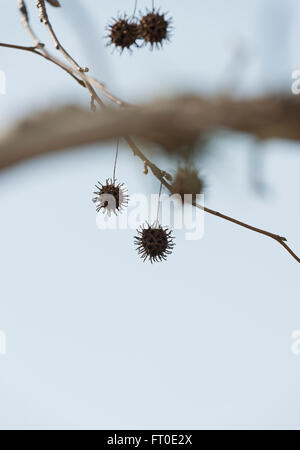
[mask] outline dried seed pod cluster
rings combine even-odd
[[[117,184],[115,180],[107,179],[105,184],[98,182],[98,185],[95,186],[97,190],[93,193],[97,196],[92,200],[96,205],[97,212],[101,212],[101,209],[104,214],[106,212],[109,216],[113,213],[116,215],[121,212],[122,212],[123,208],[127,206],[129,197],[128,198],[127,190],[124,186],[124,184]]]
[[[184,202],[184,195],[192,195],[192,201],[196,201],[196,195],[202,193],[204,189],[204,182],[199,176],[198,170],[188,166],[184,167],[179,167],[177,171],[173,181],[171,185],[171,193],[179,195]]]
[[[162,46],[164,41],[169,39],[170,24],[171,20],[166,18],[166,14],[161,14],[157,11],[153,10],[153,11],[147,13],[146,15],[142,16],[140,21],[139,26],[140,37],[144,40],[146,44],[150,44],[152,48],[155,46],[159,47]]]
[[[138,24],[134,21],[127,19],[126,14],[122,17],[118,18],[118,20],[114,19],[112,23],[108,26],[108,32],[109,32],[107,36],[110,40],[109,45],[113,45],[117,48],[122,52],[126,49],[130,49],[134,45],[138,46],[136,42],[139,35]]]
[[[129,18],[126,14],[118,19],[113,19],[112,22],[108,27],[108,34],[106,37],[110,39],[108,45],[113,45],[122,52],[126,49],[131,49],[132,46],[141,47],[137,44],[140,39],[145,45],[149,44],[151,48],[155,47],[159,48],[162,47],[163,43],[169,39],[171,27],[171,19],[166,17],[166,13],[162,13],[158,10],[154,9],[150,11],[148,9],[145,14],[140,13],[140,19],[138,20],[134,17]]]
[[[144,262],[148,259],[153,263],[154,262],[166,260],[168,255],[171,254],[175,244],[173,242],[174,238],[168,228],[164,228],[158,224],[151,225],[147,224],[141,227],[137,230],[138,234],[135,238],[135,245],[137,246],[137,250]]]

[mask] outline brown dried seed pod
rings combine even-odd
[[[188,167],[182,167],[177,170],[174,180],[171,186],[171,193],[176,194],[181,196],[182,201],[184,201],[184,195],[192,195],[192,201],[194,202],[196,199],[196,194],[201,194],[204,189],[204,184],[203,180],[199,177],[198,170],[192,168],[187,166]]]
[[[166,13],[161,14],[158,10],[153,9],[152,11],[147,11],[147,14],[141,17],[139,25],[139,37],[144,39],[145,43],[150,44],[152,48],[155,46],[159,47],[162,46],[164,41],[169,39],[170,28],[171,20],[166,18]]]
[[[127,19],[125,14],[124,16],[117,19],[113,19],[113,22],[108,26],[107,31],[108,29],[108,34],[106,37],[110,39],[108,45],[114,45],[117,49],[118,47],[122,53],[126,49],[130,49],[133,44],[137,46],[136,41],[138,37],[139,32],[139,28],[136,22]]]
[[[148,259],[152,262],[150,263],[166,260],[168,255],[171,254],[175,244],[173,242],[174,238],[172,235],[172,231],[169,231],[168,228],[164,228],[161,226],[154,226],[156,225],[150,226],[147,222],[146,225],[142,226],[137,230],[139,236],[135,236],[135,240],[134,242],[137,247],[137,250],[144,262]]]
[[[97,190],[93,193],[97,196],[92,200],[96,205],[96,211],[100,213],[101,209],[104,214],[106,211],[109,216],[113,213],[117,215],[118,212],[122,212],[123,208],[127,206],[129,197],[127,193],[127,190],[124,186],[124,184],[117,184],[115,180],[107,179],[105,184],[98,182],[98,185],[95,186]]]

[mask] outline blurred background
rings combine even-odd
[[[115,142],[39,158],[0,172],[0,272],[0,328],[7,337],[7,354],[0,357],[0,429],[45,429],[229,429],[300,428],[300,357],[291,352],[293,330],[300,330],[299,266],[276,242],[211,216],[205,216],[205,235],[201,241],[185,241],[183,232],[176,232],[176,249],[165,264],[141,263],[133,245],[133,231],[100,231],[96,226],[95,208],[91,201],[94,184],[111,175]],[[300,4],[295,0],[220,0],[175,2],[170,0],[154,1],[175,20],[172,40],[161,51],[137,50],[120,56],[105,44],[105,28],[111,17],[123,12],[132,13],[135,1],[61,0],[62,8],[47,8],[58,35],[73,57],[117,95],[130,102],[143,102],[159,97],[191,92],[211,96],[228,92],[235,96],[263,95],[270,92],[290,92],[292,71],[300,68]],[[300,148],[298,143],[283,141],[256,142],[252,136],[228,133],[211,139],[203,152],[198,152],[194,162],[206,181],[205,201],[207,206],[286,237],[294,250],[300,254],[299,176]],[[0,69],[6,73],[6,95],[0,95],[0,130],[4,130],[20,118],[39,110],[66,103],[89,105],[89,94],[57,67],[34,55],[0,48]],[[123,143],[120,154],[117,175],[131,192],[158,193],[159,183],[150,175],[144,176],[142,166]],[[21,24],[16,2],[1,0],[0,42],[33,45]],[[157,165],[173,173],[181,159],[156,150],[151,157]],[[33,1],[29,0],[31,20],[42,42],[50,42],[43,26],[39,23]],[[138,9],[151,8],[151,2],[139,0]]]

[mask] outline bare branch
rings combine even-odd
[[[28,11],[24,0],[18,0],[18,4],[19,10],[21,14],[22,20],[23,25],[24,25],[31,37],[37,48],[43,48],[44,44],[40,42],[30,25]]]
[[[202,131],[209,131],[223,127],[254,134],[261,139],[278,137],[288,139],[300,140],[300,133],[297,126],[299,122],[299,101],[287,97],[277,98],[268,98],[267,106],[265,99],[235,102],[229,99],[219,99],[211,100],[192,98],[176,100],[172,102],[163,102],[144,108],[135,108],[125,116],[113,117],[111,112],[107,111],[96,131],[90,123],[95,134],[85,135],[89,126],[84,129],[76,129],[75,134],[70,128],[54,135],[49,147],[41,145],[39,132],[33,135],[30,128],[33,124],[27,121],[15,129],[0,142],[0,167],[4,167],[29,157],[61,148],[66,148],[83,143],[88,143],[111,138],[114,134],[127,136],[128,128],[131,122],[133,133],[151,141],[158,142],[170,147],[194,140]],[[121,107],[130,106],[110,93],[103,84],[86,76],[87,68],[81,68],[60,43],[49,21],[45,4],[45,0],[35,0],[40,12],[40,19],[46,26],[57,48],[74,68],[75,72],[82,78],[83,84],[89,91],[91,96],[91,109],[96,110],[95,102],[105,109],[105,106],[92,85],[100,89],[105,96]],[[24,0],[18,0],[24,23],[36,45],[34,48],[2,44],[2,46],[30,51],[40,55],[60,66],[78,81],[71,68],[64,66],[52,56],[48,54],[31,29]],[[274,239],[284,247],[298,263],[300,260],[286,243],[286,238],[255,227],[195,203],[194,206],[208,213]],[[168,181],[170,175],[161,170],[145,156],[130,137],[125,137],[134,154],[140,158],[151,170],[164,186],[171,190]],[[14,149],[9,154],[4,146],[10,144],[15,140],[19,140],[20,134],[24,139],[25,148],[30,142],[31,150],[24,154],[16,141]],[[87,112],[75,109],[71,110],[80,116],[80,124],[83,117],[87,119]],[[57,120],[57,114],[48,114],[45,129],[49,128],[49,118],[54,116]],[[46,0],[54,6],[61,6],[57,0]],[[137,129],[137,119],[142,120],[139,124],[141,128]],[[42,49],[42,53],[36,52],[36,48]],[[125,127],[124,134],[118,131]],[[77,132],[76,143],[72,144]],[[136,116],[134,125],[132,114]],[[113,134],[112,124],[115,128]]]
[[[98,111],[91,115],[90,111],[69,106],[26,119],[26,129],[22,123],[16,126],[15,130],[0,138],[0,168],[28,157],[61,149],[101,142],[121,136],[136,136],[146,141],[166,146],[172,150],[174,147],[194,141],[199,134],[225,129],[230,129],[236,131],[250,132],[261,138],[279,138],[300,140],[300,129],[298,125],[300,118],[300,102],[298,98],[292,97],[285,97],[279,98],[271,97],[238,101],[228,99],[204,99],[199,97],[179,98],[158,101],[148,105],[117,110],[106,107],[103,111]],[[136,146],[130,137],[125,137],[132,147],[133,153],[145,161],[145,156]],[[13,155],[18,149],[18,159]],[[27,50],[36,52],[33,47]]]
[[[59,50],[68,61],[69,62],[75,67],[75,69],[81,72],[88,72],[89,68],[82,68],[71,56],[60,43],[57,37],[49,20],[46,7],[45,2],[44,0],[36,0],[36,4],[40,12],[40,19],[42,23],[44,23],[47,28],[57,50]]]
[[[0,47],[1,47],[20,50],[30,52],[36,55],[40,56],[49,61],[50,61],[62,69],[66,72],[78,82],[81,86],[85,87],[85,85],[83,81],[76,76],[70,68],[59,61],[51,57],[51,55],[50,55],[45,52],[41,50],[41,47],[19,46],[21,45],[12,44],[0,43]]]

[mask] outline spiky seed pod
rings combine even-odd
[[[117,48],[122,52],[126,49],[130,49],[133,44],[137,45],[136,42],[139,32],[139,28],[136,22],[127,19],[126,14],[122,17],[118,18],[118,20],[114,19],[112,23],[108,27],[108,34],[106,37],[110,39],[108,45],[113,45]]]
[[[135,240],[134,242],[137,247],[137,250],[144,262],[148,259],[152,262],[150,263],[166,260],[168,255],[171,254],[175,244],[173,242],[174,238],[171,231],[166,227],[164,228],[161,226],[156,227],[155,225],[151,226],[147,223],[143,226],[141,226],[137,231],[139,236],[135,236]]]
[[[116,214],[122,212],[123,208],[127,206],[129,197],[127,193],[127,190],[124,186],[124,184],[117,184],[115,180],[107,179],[105,184],[98,182],[98,185],[95,186],[97,190],[93,193],[97,196],[92,200],[96,205],[96,211],[100,213],[101,209],[104,214],[106,211],[109,216],[113,213]]]
[[[166,13],[161,14],[158,10],[153,9],[152,11],[147,11],[147,14],[141,17],[139,25],[139,37],[144,39],[145,43],[151,44],[152,49],[155,45],[156,47],[162,46],[164,41],[169,39],[170,26],[171,20],[166,18]]]
[[[184,201],[184,195],[191,194],[193,203],[196,199],[196,195],[202,193],[204,189],[204,181],[200,178],[197,170],[187,166],[188,167],[182,167],[178,169],[173,182],[171,186],[171,193],[176,194],[181,196],[182,201]]]

